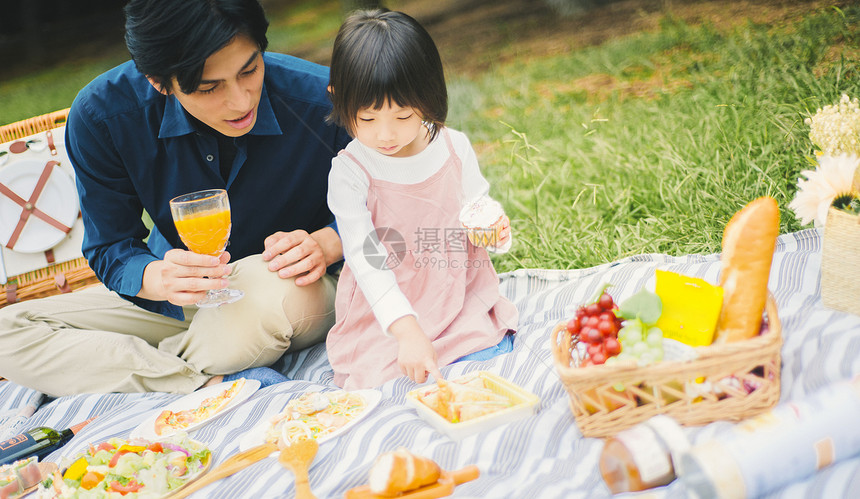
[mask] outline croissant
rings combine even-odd
[[[413,454],[403,447],[393,451],[384,453],[377,457],[370,471],[369,480],[370,491],[378,495],[393,497],[403,492],[409,491],[437,482],[441,474],[441,469],[435,462],[430,459]]]

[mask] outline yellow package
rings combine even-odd
[[[663,332],[665,338],[670,338],[694,347],[711,344],[722,304],[723,296],[723,289],[698,278],[694,278],[668,271],[656,270],[656,287],[655,292],[662,300],[662,313],[656,324]]]

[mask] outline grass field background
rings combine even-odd
[[[758,196],[774,196],[781,208],[781,233],[802,228],[786,206],[793,197],[799,172],[815,164],[804,119],[820,107],[837,101],[842,93],[860,97],[860,6],[847,3],[815,8],[778,24],[739,20],[728,27],[703,21],[692,23],[666,12],[655,29],[633,32],[596,45],[537,56],[512,54],[480,71],[448,71],[450,102],[449,125],[469,134],[491,187],[491,194],[502,202],[511,217],[516,241],[511,253],[493,257],[499,272],[522,268],[582,268],[641,253],[719,253],[723,229],[733,213]],[[0,82],[0,123],[7,123],[69,106],[78,90],[94,76],[127,58],[123,50],[109,50],[102,59],[71,62],[36,74]],[[324,55],[343,16],[338,2],[299,2],[271,14],[270,50],[288,52],[299,46]]]

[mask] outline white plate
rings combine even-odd
[[[364,400],[367,407],[351,421],[334,431],[317,439],[319,445],[342,434],[347,431],[360,421],[367,416],[380,401],[382,396],[380,391],[369,389],[355,390],[349,392],[360,395]],[[258,424],[246,433],[239,441],[239,450],[244,451],[261,444],[265,443],[265,436],[271,425],[270,418],[281,412],[286,407],[286,403],[281,410],[276,413],[268,415]],[[290,398],[291,400],[301,395],[306,392],[301,392]],[[270,456],[277,456],[277,451]]]
[[[246,379],[243,387],[224,408],[209,417],[182,430],[168,431],[161,435],[156,434],[154,425],[157,418],[163,411],[168,410],[175,412],[193,409],[197,407],[206,399],[225,391],[232,385],[233,381],[226,382],[204,388],[187,395],[167,405],[155,410],[139,425],[130,433],[130,438],[143,438],[149,440],[158,440],[178,432],[183,431],[190,434],[194,430],[229,412],[247,399],[257,391],[261,384],[259,380]]]
[[[35,204],[36,208],[68,227],[72,227],[78,215],[79,209],[78,197],[74,181],[71,176],[56,165],[52,171],[43,190]],[[25,253],[35,253],[44,251],[57,245],[67,234],[37,217],[31,213],[14,247],[15,251]],[[0,182],[26,201],[32,193],[45,166],[45,161],[25,160],[0,169]],[[23,210],[21,206],[0,193],[0,244],[6,245],[18,223]]]

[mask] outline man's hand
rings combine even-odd
[[[221,289],[228,286],[228,281],[225,277],[230,274],[230,268],[227,264],[230,259],[229,253],[225,251],[220,257],[199,254],[179,249],[172,249],[165,254],[164,259],[152,262],[145,267],[142,287],[137,296],[141,298],[157,301],[167,301],[178,306],[182,306],[194,303],[205,297],[206,292],[211,289]]]
[[[403,373],[417,383],[426,382],[428,373],[436,379],[443,379],[437,364],[437,355],[432,344],[425,334],[414,316],[408,315],[398,319],[391,324],[389,330],[398,342],[398,365]]]
[[[275,272],[284,279],[296,276],[296,285],[301,286],[311,284],[324,275],[328,266],[342,259],[342,248],[339,237],[333,229],[327,227],[310,234],[303,230],[297,230],[290,232],[278,232],[268,237],[264,242],[265,249],[262,255],[263,260],[268,262],[268,270]]]

